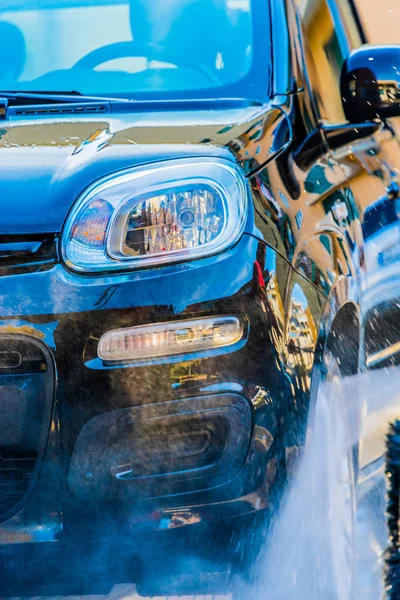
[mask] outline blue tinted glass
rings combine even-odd
[[[252,0],[3,0],[0,10],[0,47],[2,56],[8,58],[0,65],[0,89],[7,90],[56,91],[74,91],[87,94],[152,95],[198,96],[200,91],[221,89],[243,84],[243,91],[254,76],[255,37],[253,24],[256,20],[255,9]],[[263,22],[264,47],[268,49],[269,25]],[[243,97],[243,93],[234,94]]]

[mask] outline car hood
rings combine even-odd
[[[257,106],[238,109],[176,112],[172,111],[120,115],[61,118],[17,118],[6,121],[0,129],[0,205],[1,215],[0,234],[59,233],[74,201],[88,186],[100,178],[114,172],[137,165],[180,157],[217,156],[241,162],[247,172],[257,165],[250,162],[257,155],[259,161],[266,157],[256,148],[254,138],[258,139],[257,146],[268,124],[277,123],[282,112],[269,106]]]

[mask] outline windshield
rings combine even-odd
[[[0,47],[3,60],[0,69],[0,91],[75,92],[83,94],[134,97],[186,98],[191,97],[259,97],[268,93],[270,46],[267,1],[249,0],[4,0],[0,9]]]

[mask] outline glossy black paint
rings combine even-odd
[[[328,93],[335,105],[324,106],[325,86],[314,73],[322,74],[308,13],[302,15],[295,2],[271,1],[273,16],[274,93],[258,100],[197,100],[183,110],[179,103],[132,105],[111,101],[101,116],[53,115],[27,108],[24,115],[11,110],[0,131],[0,352],[10,361],[10,338],[36,340],[54,357],[52,383],[56,388],[51,414],[46,417],[47,444],[30,455],[42,468],[21,509],[6,518],[0,465],[0,541],[3,552],[7,585],[15,595],[18,583],[10,568],[16,555],[43,556],[42,565],[71,547],[90,553],[107,539],[107,557],[117,548],[127,563],[138,552],[151,554],[164,537],[178,543],[192,536],[198,553],[206,555],[220,546],[225,559],[232,559],[226,540],[242,518],[259,513],[274,515],[311,425],[322,355],[327,343],[342,360],[343,374],[350,375],[361,369],[385,367],[399,354],[398,318],[400,235],[398,200],[400,157],[399,141],[391,125],[381,120],[346,120],[339,91]],[[60,260],[59,241],[67,214],[82,191],[101,177],[134,166],[180,157],[217,156],[238,163],[247,176],[252,201],[244,234],[235,247],[217,256],[181,264],[95,276],[70,273]],[[101,467],[75,477],[82,445],[78,437],[98,419],[109,418],[114,423],[128,413],[134,415],[132,430],[124,423],[123,436],[114,436],[109,458],[97,448],[92,459],[108,465],[146,432],[148,412],[190,413],[193,406],[215,409],[232,397],[249,408],[242,413],[246,429],[231,471],[210,485],[200,484],[197,470],[175,489],[168,477],[156,489],[130,481],[108,483]],[[206,315],[238,314],[249,320],[248,340],[240,349],[217,356],[158,365],[109,367],[96,358],[98,338],[110,329]],[[338,5],[332,12],[325,0],[319,0],[322,28],[330,26],[345,54],[355,49]],[[0,402],[11,397],[16,385],[0,365]],[[91,587],[77,578],[72,584],[86,591],[109,580],[90,576]],[[11,447],[11,459],[28,451],[23,442]],[[112,573],[121,580],[134,577],[128,567]],[[23,371],[12,376],[23,386],[28,381]],[[38,578],[33,566],[25,571],[26,580]],[[367,458],[359,451],[361,473]],[[325,118],[329,114],[342,116],[342,121]],[[5,448],[4,440],[0,439],[1,456]]]

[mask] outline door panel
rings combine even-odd
[[[327,295],[331,294],[331,301],[337,308],[349,300],[353,300],[360,306],[362,339],[361,354],[365,370],[400,364],[400,201],[399,192],[400,146],[391,128],[387,126],[379,132],[331,151],[325,138],[320,141],[324,149],[324,156],[312,164],[305,178],[294,168],[294,172],[300,181],[301,193],[295,205],[302,212],[303,224],[298,232],[293,226],[296,247],[289,257],[295,269],[314,283]],[[298,11],[297,20],[301,27],[299,60],[302,65],[304,93],[311,99],[311,109],[317,122],[324,125],[346,125],[339,85],[341,67],[348,53],[363,42],[348,0],[294,0]],[[375,392],[374,397],[369,391],[368,385],[363,385],[361,394],[365,412],[362,437],[366,443],[361,446],[360,458],[362,467],[379,457],[384,447],[381,432],[387,429],[387,400]]]
[[[329,153],[321,149],[322,156],[306,169],[302,169],[297,166],[293,157],[298,149],[294,146],[287,154],[282,154],[279,159],[266,165],[251,181],[256,213],[256,224],[263,239],[278,250],[291,264],[295,270],[312,282],[327,297],[339,279],[351,275],[357,276],[357,270],[353,266],[353,255],[357,250],[356,242],[360,234],[356,208],[343,171]],[[296,189],[295,198],[292,189]],[[290,177],[286,174],[290,171]]]
[[[370,469],[374,463],[378,464],[385,448],[385,437],[388,427],[389,420],[400,416],[397,397],[390,392],[392,379],[396,374],[395,368],[399,364],[400,350],[400,199],[398,192],[400,157],[400,144],[390,129],[384,129],[380,134],[346,148],[335,154],[348,180],[348,186],[358,207],[363,239],[361,267],[363,272],[360,303],[363,339],[362,350],[362,367],[365,372],[360,381],[360,401],[364,403],[364,416],[361,435],[360,458],[360,470]],[[367,370],[373,370],[384,369],[380,372],[384,378],[381,383],[389,393],[378,394],[375,382],[380,376]]]

